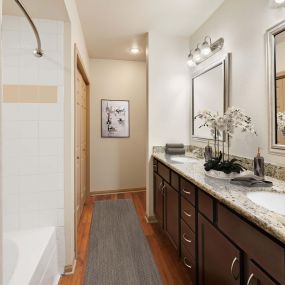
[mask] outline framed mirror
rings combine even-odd
[[[285,155],[285,20],[283,22],[275,26],[267,31],[267,67],[268,87],[270,112],[270,128],[269,126],[270,134],[269,133],[270,140],[270,152],[277,152]]]
[[[202,69],[193,73],[192,82],[192,138],[196,140],[203,141],[212,140],[213,138],[208,128],[200,128],[203,122],[199,119],[195,120],[195,116],[199,113],[197,112],[207,110],[214,112],[218,112],[220,114],[224,114],[229,104],[229,91],[230,69],[230,54],[228,54],[222,57],[221,57],[209,65]]]

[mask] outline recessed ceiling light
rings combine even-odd
[[[280,4],[285,3],[285,0],[273,0],[276,2],[274,3]]]
[[[138,54],[142,51],[137,47],[133,47],[130,49],[130,53],[134,54]]]

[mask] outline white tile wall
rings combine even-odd
[[[4,16],[2,28],[3,60],[3,84],[48,85],[58,86],[58,104],[28,104],[10,103],[3,104],[3,163],[4,231],[17,230],[46,226],[58,226],[57,234],[62,253],[64,248],[64,183],[63,169],[64,109],[64,22],[39,19],[36,21],[42,40],[44,58],[37,58],[33,56],[33,50],[36,46],[35,38],[25,18],[13,16]]]

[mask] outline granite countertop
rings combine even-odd
[[[274,192],[285,193],[285,182],[269,177],[265,179],[273,182],[273,187],[262,188],[256,187],[252,188],[241,186],[233,185],[228,181],[220,180],[207,177],[203,168],[204,160],[200,159],[193,163],[179,163],[171,161],[171,156],[164,153],[153,153],[153,157],[160,161],[207,193],[238,213],[259,227],[285,244],[285,216],[276,213],[258,205],[251,201],[245,194],[249,192],[260,191],[270,191]],[[187,152],[186,156],[191,156],[191,154]]]

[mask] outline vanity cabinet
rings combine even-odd
[[[215,285],[219,284],[236,285],[241,284],[241,264],[240,260],[241,254],[240,250],[221,233],[207,220],[200,214],[198,216],[198,227],[199,261],[199,285]]]
[[[179,195],[177,191],[172,187],[169,184],[165,183],[164,188],[164,196],[165,202],[164,200],[165,210],[165,225],[164,229],[174,246],[178,251],[179,248],[179,225],[177,221],[179,220]]]
[[[179,220],[179,211],[180,207],[179,198],[179,176],[175,173],[171,171],[164,165],[154,160],[153,166],[154,172],[154,211],[157,220],[161,227],[165,232],[169,238],[176,250],[179,251],[180,249]]]
[[[162,163],[154,159],[154,206],[156,218],[181,257],[181,261],[190,275],[193,285],[285,285],[285,245],[226,206]]]

